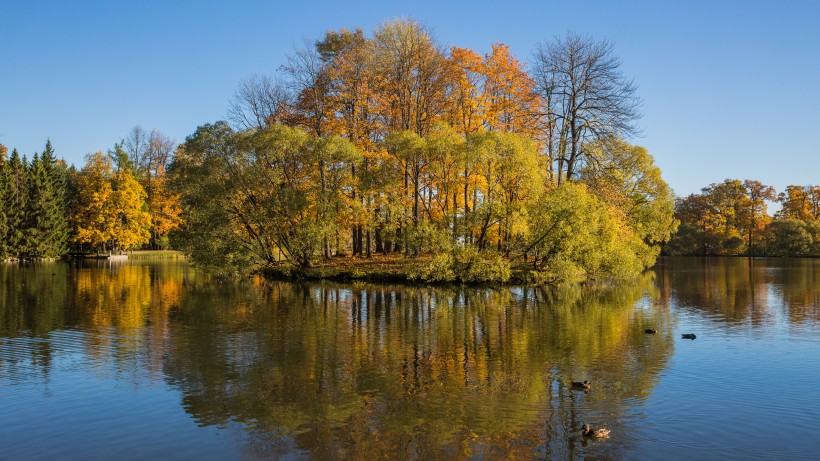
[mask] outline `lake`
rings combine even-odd
[[[637,283],[620,286],[577,286],[559,289],[518,287],[489,288],[419,287],[361,284],[267,282],[256,279],[235,284],[212,280],[182,263],[110,263],[97,261],[24,265],[0,265],[0,459],[38,460],[281,459],[820,459],[816,431],[820,419],[820,259],[664,258]],[[583,423],[612,430],[609,439],[585,440],[580,431]],[[588,391],[574,389],[570,383],[586,379],[593,383]],[[695,333],[696,340],[682,339],[682,333]]]

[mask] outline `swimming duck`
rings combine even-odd
[[[574,388],[587,390],[591,388],[591,383],[587,380],[583,380],[585,381],[573,381],[572,383],[572,387]]]
[[[685,333],[681,335],[683,339],[689,339],[693,340],[696,339],[696,335],[692,333]]]
[[[657,332],[657,330],[653,328],[649,328],[651,329],[645,329],[645,333],[648,334],[656,334]]]
[[[582,432],[585,437],[598,438],[605,438],[609,436],[610,430],[605,428],[595,429],[591,428],[588,424],[583,424]]]

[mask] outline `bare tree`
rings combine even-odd
[[[289,89],[277,76],[273,76],[253,74],[240,81],[239,87],[231,99],[228,114],[229,119],[240,129],[262,128],[283,120],[291,103],[292,98]]]
[[[145,156],[148,149],[149,135],[141,126],[137,125],[132,128],[132,129],[123,141],[124,150],[128,154],[129,160],[135,169],[139,170],[140,166],[145,162]]]
[[[329,124],[333,115],[333,103],[330,93],[330,78],[327,72],[327,64],[323,59],[314,42],[305,41],[302,46],[294,47],[293,53],[287,57],[287,64],[281,68],[287,74],[289,88],[294,94],[293,114],[295,123],[316,136],[325,136],[329,134]]]
[[[534,55],[533,75],[543,102],[542,118],[550,162],[554,163],[559,185],[564,179],[571,180],[585,162],[596,161],[588,147],[597,141],[612,137],[623,138],[639,133],[635,123],[640,116],[639,109],[642,100],[636,95],[637,86],[625,78],[621,70],[621,61],[613,55],[613,45],[606,41],[598,41],[569,32],[565,38],[539,45]]]
[[[173,152],[176,146],[175,142],[165,134],[156,130],[151,130],[148,139],[146,151],[141,164],[137,164],[137,167],[142,173],[147,175],[150,184],[150,178],[164,175],[165,169],[170,163]]]

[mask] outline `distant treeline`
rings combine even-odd
[[[673,255],[749,255],[772,256],[820,256],[820,186],[805,186],[791,185],[779,194],[771,187],[754,180],[727,179],[723,182],[703,188],[701,193],[675,199],[675,217],[681,222],[678,230],[666,247],[666,253]],[[767,213],[767,201],[780,202],[781,209],[772,216]]]
[[[100,152],[85,157],[87,162],[80,171],[56,158],[51,142],[47,142],[42,154],[36,152],[30,161],[15,149],[10,154],[5,146],[0,145],[0,260],[46,260],[60,258],[70,251],[85,252],[114,252],[142,247],[163,248],[168,246],[168,233],[180,224],[180,212],[176,196],[168,192],[165,186],[165,166],[175,146],[167,137],[155,131],[149,134],[136,127],[127,140],[117,145],[107,155]]]

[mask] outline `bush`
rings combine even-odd
[[[437,282],[451,282],[457,280],[453,268],[453,258],[451,252],[443,252],[434,255],[431,260],[416,264],[409,268],[407,276],[410,281]]]
[[[512,272],[509,263],[503,259],[501,255],[494,252],[481,252],[471,244],[463,247],[450,246],[451,248],[435,253],[432,259],[421,262],[410,268],[408,272],[408,279],[415,281],[434,282],[452,282],[457,281],[465,283],[503,283],[509,280]]]

